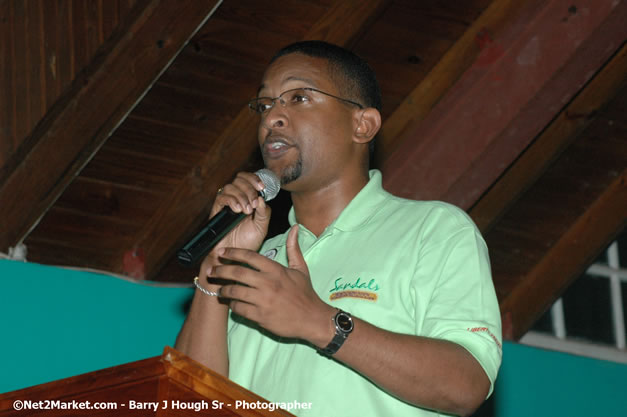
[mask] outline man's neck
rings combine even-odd
[[[315,191],[299,192],[292,192],[292,201],[297,222],[305,227],[317,236],[320,236],[326,228],[329,225],[337,218],[344,209],[368,182],[368,175],[364,176],[359,176],[347,181],[334,183],[327,187]]]

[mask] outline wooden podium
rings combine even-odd
[[[136,417],[151,416],[163,417],[170,416],[289,416],[293,415],[238,385],[171,348],[166,347],[160,356],[43,384],[0,395],[0,416],[132,416]]]

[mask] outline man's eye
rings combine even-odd
[[[292,96],[291,101],[293,103],[300,103],[309,101],[309,99],[306,95],[299,93],[297,93]]]
[[[271,104],[263,102],[258,102],[256,106],[256,108],[257,112],[262,113],[263,113],[269,110],[272,106]]]

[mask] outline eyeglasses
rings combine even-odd
[[[283,107],[304,106],[312,102],[311,93],[313,92],[322,94],[350,104],[357,106],[361,109],[365,108],[362,105],[356,102],[333,95],[311,87],[301,87],[303,88],[298,88],[287,90],[282,93],[277,97],[273,98],[269,97],[259,97],[251,100],[247,105],[255,112],[262,115],[268,112],[272,108],[273,108],[277,100],[280,102]]]

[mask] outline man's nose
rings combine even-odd
[[[288,118],[287,119],[286,107],[280,98],[274,99],[273,105],[267,112],[264,116],[264,120],[263,121],[266,126],[271,129],[274,128],[287,126]]]

